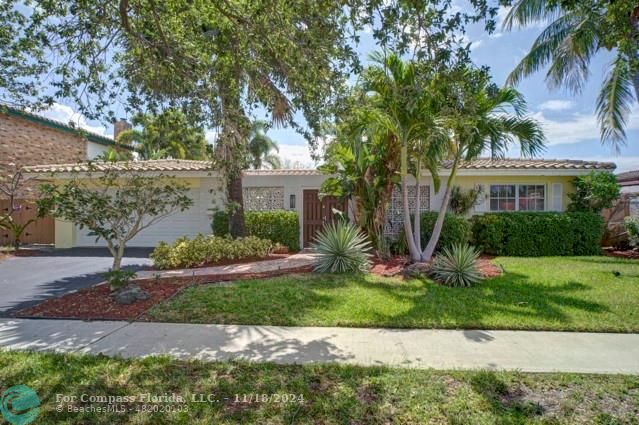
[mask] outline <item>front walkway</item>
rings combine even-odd
[[[565,332],[418,330],[253,326],[110,322],[86,322],[66,320],[28,320],[0,319],[0,346],[9,349],[52,350],[58,351],[113,355],[128,357],[164,354],[180,358],[194,358],[211,361],[238,359],[263,362],[291,363],[333,362],[366,365],[385,365],[405,367],[447,369],[491,369],[539,372],[610,373],[639,374],[639,334],[605,334]]]
[[[181,269],[162,271],[141,271],[136,273],[136,279],[163,278],[167,278],[201,276],[211,277],[213,279],[220,277],[269,274],[267,273],[288,271],[293,272],[303,268],[312,266],[315,256],[314,254],[307,252],[301,252],[285,258],[221,266]]]

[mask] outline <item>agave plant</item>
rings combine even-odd
[[[335,223],[326,224],[316,237],[312,247],[319,254],[314,266],[314,271],[324,273],[328,273],[368,272],[369,267],[369,251],[371,246],[365,235],[354,225],[339,220]]]
[[[483,278],[477,266],[477,260],[479,256],[479,252],[473,247],[466,244],[456,244],[449,248],[445,248],[433,261],[431,269],[431,273],[434,279],[439,282],[446,285],[456,287],[469,287],[476,283],[480,282]]]

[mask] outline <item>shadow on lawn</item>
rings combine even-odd
[[[471,329],[486,327],[493,328],[501,327],[485,321],[488,317],[502,315],[514,318],[508,328],[530,328],[530,323],[518,326],[517,319],[537,318],[546,321],[569,323],[570,317],[563,311],[567,308],[593,313],[599,313],[610,311],[607,307],[599,303],[579,298],[577,294],[592,289],[580,282],[572,281],[552,286],[531,282],[529,277],[522,274],[506,272],[503,276],[489,280],[470,288],[452,288],[439,285],[427,280],[419,287],[409,289],[404,285],[387,282],[367,282],[361,277],[357,284],[381,289],[390,297],[398,302],[410,300],[413,305],[409,310],[397,315],[388,315],[373,311],[374,321],[383,326],[450,328],[460,327]]]

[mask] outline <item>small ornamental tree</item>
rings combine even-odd
[[[37,220],[31,219],[25,222],[21,223],[16,220],[16,215],[26,206],[18,202],[18,198],[24,196],[31,191],[27,184],[30,180],[25,178],[22,170],[17,168],[5,176],[0,176],[0,196],[5,197],[8,201],[8,207],[5,211],[0,210],[0,229],[6,229],[13,237],[13,244],[15,251],[19,250],[21,243],[21,238],[28,227]]]
[[[592,212],[599,213],[604,209],[612,207],[615,201],[620,195],[620,187],[614,174],[609,172],[597,171],[592,171],[589,175],[576,177],[573,181],[575,188],[575,192],[568,194],[571,202],[568,206],[568,211],[579,212]]]
[[[172,214],[187,210],[194,202],[186,195],[188,188],[171,177],[162,174],[150,176],[132,168],[127,163],[103,167],[98,170],[95,165],[90,163],[88,172],[81,175],[75,171],[68,182],[61,184],[46,183],[40,186],[41,196],[37,203],[41,214],[47,213],[54,217],[72,222],[81,228],[87,228],[97,241],[103,238],[113,258],[112,272],[119,272],[126,244],[143,230],[156,224]]]

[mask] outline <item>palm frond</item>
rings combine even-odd
[[[507,78],[506,85],[516,85],[524,78],[542,69],[552,61],[554,52],[571,32],[574,28],[576,18],[572,15],[565,15],[558,18],[547,27],[537,38],[531,47],[528,53],[511,72]]]
[[[550,2],[547,0],[517,0],[512,6],[503,22],[503,28],[509,32],[515,25],[519,27],[524,27],[534,23],[548,20],[557,15],[560,10],[559,2]]]
[[[601,132],[601,136],[602,142],[609,144],[618,150],[621,146],[625,145],[626,139],[625,127],[634,99],[632,91],[633,87],[629,62],[625,56],[619,54],[613,63],[604,81],[597,99],[596,109]]]

